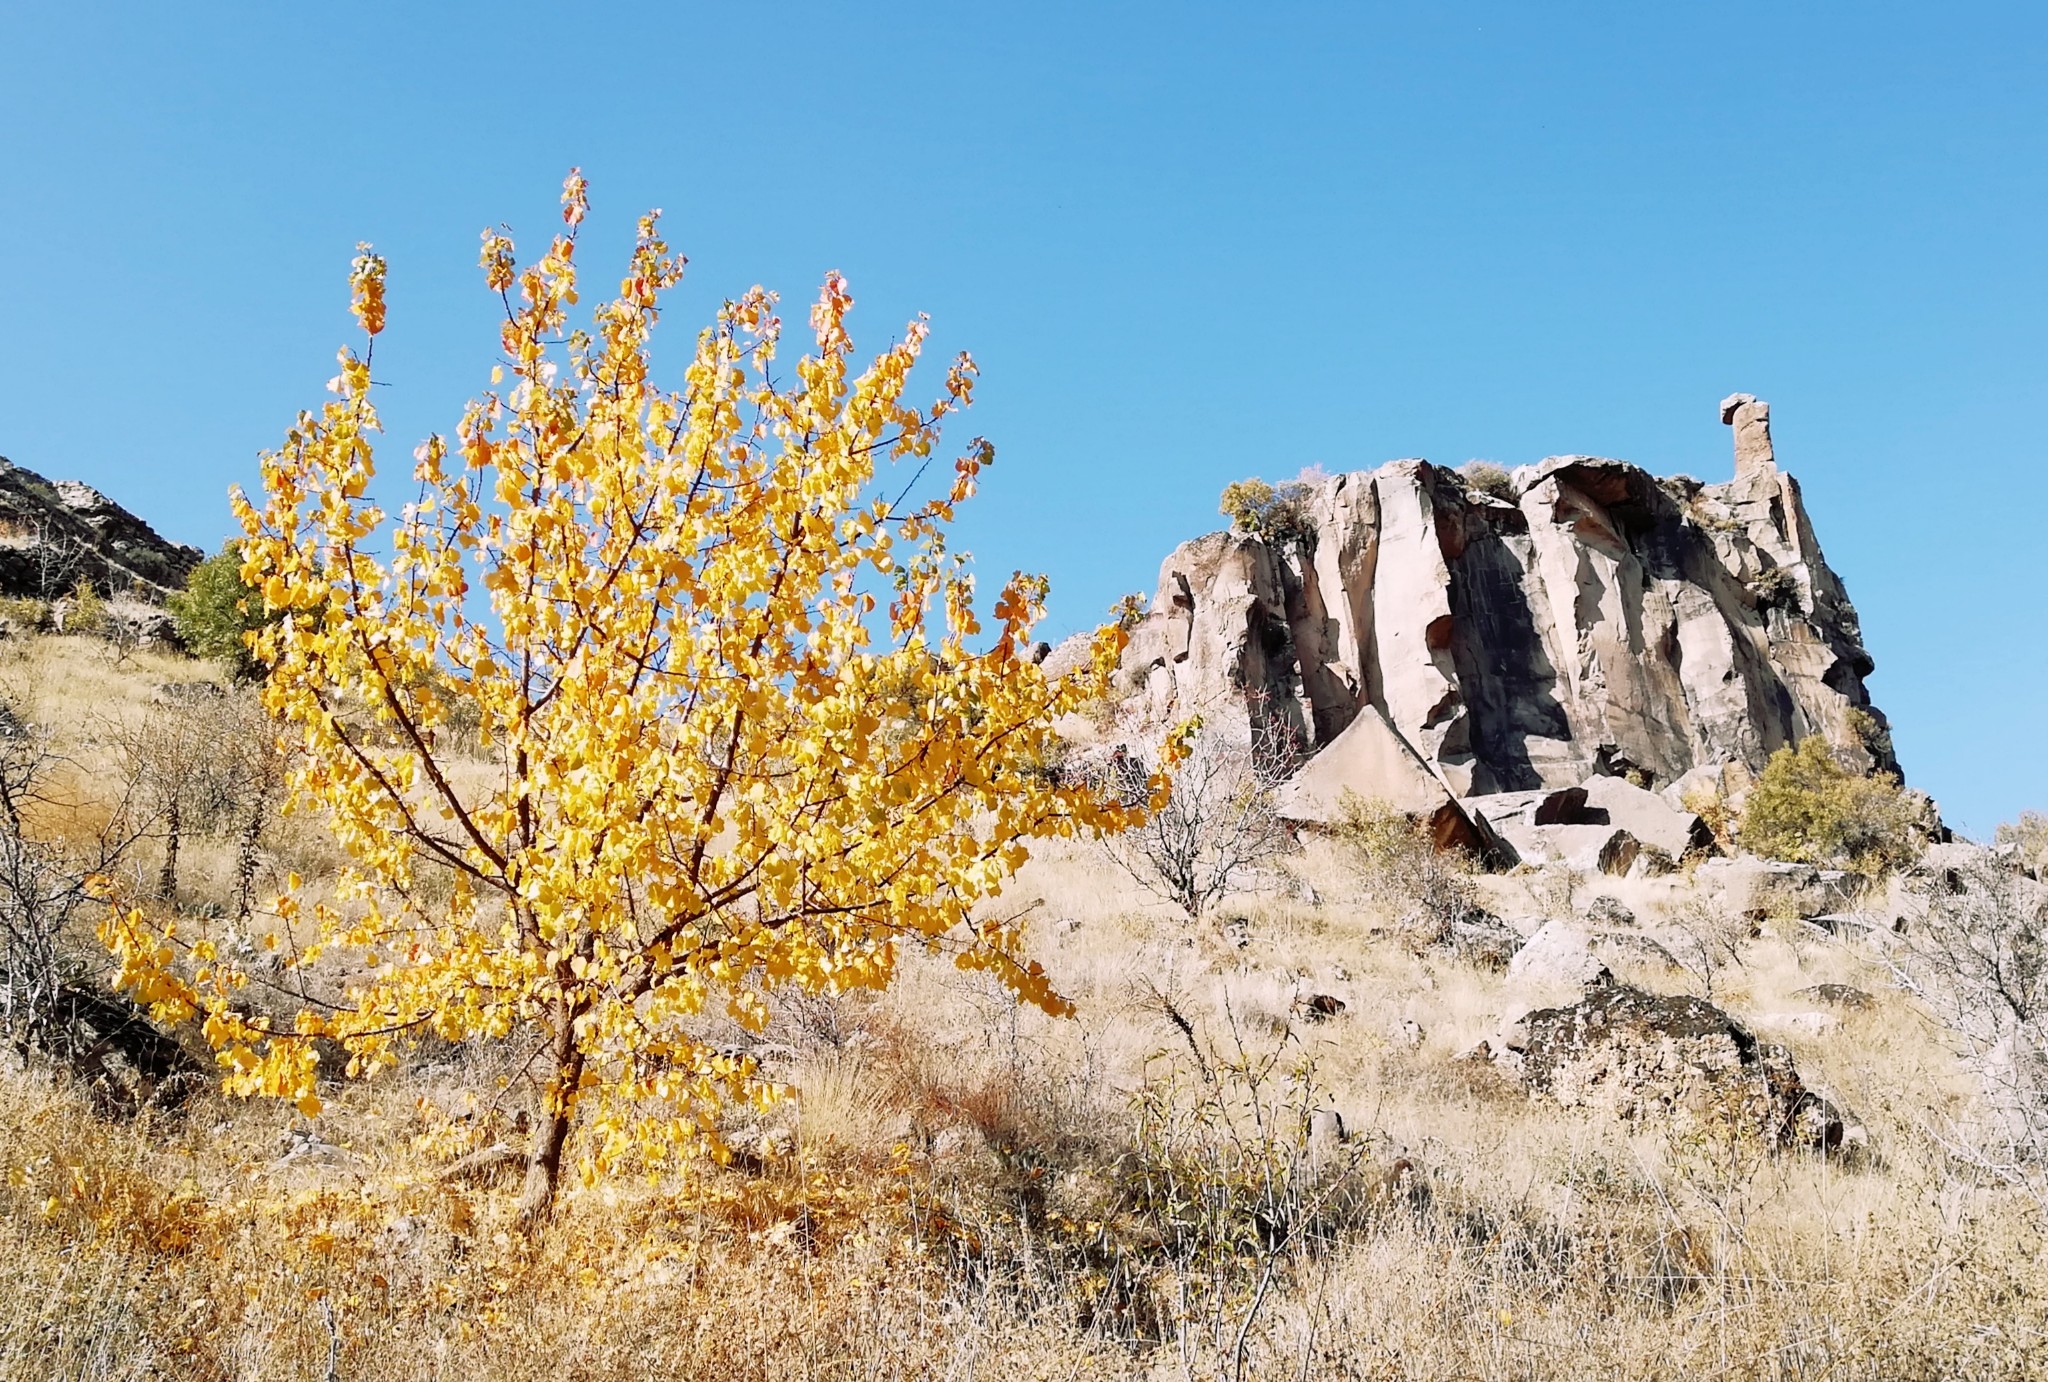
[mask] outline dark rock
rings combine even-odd
[[[1733,1117],[1751,1122],[1776,1144],[1834,1152],[1867,1141],[1861,1128],[1822,1096],[1804,1086],[1785,1047],[1763,1043],[1721,1009],[1697,997],[1656,995],[1626,985],[1606,984],[1592,989],[1576,1004],[1531,1012],[1509,1027],[1492,1055],[1533,1091],[1566,1106],[1601,1109],[1627,1119],[1655,1117],[1697,1121]]]
[[[1326,994],[1313,994],[1297,1001],[1296,1008],[1304,1020],[1313,1023],[1326,1021],[1339,1015],[1346,1011],[1348,1005],[1336,997]]]
[[[1836,983],[1824,983],[1797,991],[1793,996],[1845,1009],[1862,1010],[1873,1007],[1876,1000],[1870,993],[1854,986]]]
[[[1631,927],[1637,925],[1637,918],[1631,909],[1614,897],[1602,895],[1593,898],[1587,906],[1586,919],[1594,925],[1606,927],[1626,926]]]

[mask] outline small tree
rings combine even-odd
[[[70,596],[63,618],[62,628],[64,633],[91,636],[102,636],[108,632],[110,617],[105,600],[90,582],[81,578],[76,584]]]
[[[2024,866],[2038,873],[2048,870],[2048,815],[2030,810],[2022,812],[2017,821],[2002,823],[1996,828],[1995,841],[1999,846],[2012,848]]]
[[[1753,853],[1782,861],[1847,866],[1872,874],[1903,864],[1912,857],[1914,809],[1889,775],[1862,776],[1845,767],[1825,739],[1814,736],[1774,753],[1750,791],[1742,809],[1739,831],[1740,844]]]
[[[1248,533],[1276,543],[1300,542],[1312,531],[1313,525],[1306,508],[1309,486],[1299,482],[1288,482],[1276,487],[1260,479],[1253,478],[1230,483],[1222,492],[1219,509],[1237,527]]]
[[[2048,889],[1991,859],[1981,859],[1956,866],[1930,899],[1926,914],[1909,924],[1887,959],[1896,982],[1916,995],[1957,1044],[1961,1056],[1980,1081],[1979,1117],[1951,1123],[1944,1138],[1950,1150],[1981,1170],[2030,1189],[2048,1205]]]
[[[649,336],[682,267],[645,216],[618,297],[596,308],[592,331],[570,328],[586,185],[572,173],[563,195],[565,229],[534,264],[518,266],[508,237],[485,235],[484,278],[506,309],[500,339],[514,382],[467,407],[452,448],[435,436],[414,451],[418,497],[394,520],[375,504],[371,350],[343,353],[333,399],[265,459],[261,504],[235,496],[245,535],[243,570],[277,620],[256,637],[268,707],[295,739],[291,806],[320,812],[350,860],[331,905],[279,899],[283,924],[311,937],[294,964],[337,960],[331,1006],[310,1005],[283,1031],[235,1007],[243,976],[205,941],[190,946],[132,913],[106,928],[130,984],[168,1014],[203,1012],[235,1093],[280,1095],[316,1112],[314,1038],[338,1040],[357,1074],[393,1064],[402,1043],[429,1032],[454,1042],[532,1032],[540,1081],[521,1215],[534,1225],[553,1205],[572,1134],[588,1177],[712,1147],[722,1106],[775,1095],[749,1062],[706,1041],[698,1018],[711,1003],[758,1030],[774,987],[830,992],[886,986],[900,941],[939,946],[1053,1013],[1067,1010],[1011,924],[977,919],[974,910],[1026,859],[1032,839],[1125,828],[1145,809],[1044,772],[1055,718],[1084,706],[1113,669],[1124,637],[1102,629],[1084,668],[1050,679],[1030,658],[1046,584],[1021,573],[1005,584],[984,631],[964,561],[947,553],[945,530],[993,452],[976,439],[937,498],[909,506],[904,482],[877,489],[882,457],[926,466],[945,418],[970,402],[976,368],[962,355],[929,409],[903,401],[927,334],[922,320],[863,370],[854,365],[846,281],[831,274],[811,315],[816,349],[779,376],[777,298],[758,288],[720,308],[673,393],[653,384]],[[384,262],[365,247],[351,271],[354,312],[373,345],[384,323]],[[492,772],[452,763],[446,728],[463,712]]]
[[[1179,908],[1192,921],[1198,921],[1217,903],[1243,889],[1252,876],[1291,846],[1291,836],[1275,810],[1275,793],[1294,765],[1289,755],[1265,744],[1206,729],[1194,739],[1163,800],[1142,824],[1104,841],[1111,858],[1148,893]],[[1139,799],[1147,790],[1148,777],[1135,761],[1121,757],[1104,785]]]
[[[224,663],[243,679],[253,679],[263,671],[251,652],[251,637],[274,618],[265,609],[262,593],[243,578],[243,544],[231,539],[220,551],[202,561],[188,576],[185,591],[172,594],[167,603],[180,639],[193,654]]]

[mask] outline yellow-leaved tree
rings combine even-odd
[[[586,1176],[661,1165],[712,1144],[721,1106],[775,1094],[752,1064],[693,1035],[699,1015],[718,1006],[758,1029],[772,985],[823,992],[886,986],[901,942],[943,944],[1050,1012],[1066,1007],[1011,925],[975,916],[1040,838],[1124,829],[1146,809],[1050,771],[1054,720],[1100,695],[1124,636],[1105,625],[1080,671],[1049,677],[1029,655],[1045,582],[1014,575],[982,626],[965,562],[946,550],[945,529],[993,453],[978,438],[954,461],[942,495],[910,501],[947,416],[970,402],[976,367],[961,355],[930,408],[905,402],[925,325],[859,368],[847,330],[848,285],[830,274],[810,315],[814,347],[780,378],[777,297],[758,288],[719,309],[673,392],[655,384],[648,350],[661,299],[683,272],[647,215],[618,294],[572,329],[586,183],[572,172],[563,195],[565,229],[524,268],[505,235],[484,235],[483,277],[503,302],[502,365],[448,442],[433,436],[414,451],[417,497],[393,518],[375,503],[371,348],[342,352],[332,399],[264,460],[262,498],[237,496],[244,568],[274,619],[251,637],[292,756],[293,806],[330,827],[350,862],[330,900],[276,902],[300,969],[322,961],[347,976],[330,1002],[305,1002],[288,1029],[245,1003],[248,976],[212,945],[134,911],[107,924],[126,982],[168,1019],[202,1015],[233,1092],[280,1095],[315,1110],[315,1040],[339,1041],[358,1075],[391,1065],[405,1042],[430,1033],[452,1041],[531,1034],[541,1086],[520,1211],[535,1223],[552,1209],[569,1148]],[[352,266],[353,310],[372,343],[384,324],[385,263],[364,247]],[[452,751],[458,720],[482,757]],[[909,472],[883,485],[884,459]]]

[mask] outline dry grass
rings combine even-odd
[[[513,1184],[443,1175],[456,1152],[511,1135],[521,1093],[516,1048],[422,1051],[411,1066],[368,1084],[337,1087],[313,1124],[282,1108],[201,1097],[178,1116],[122,1125],[95,1120],[84,1097],[26,1066],[0,1072],[0,1378],[586,1379],[703,1374],[728,1378],[1985,1378],[2039,1375],[2048,1324],[2035,1209],[1954,1169],[1923,1130],[1971,1095],[1936,1033],[1864,952],[1833,941],[1762,937],[1717,978],[1716,999],[1752,1022],[1811,1009],[1798,990],[1835,981],[1875,992],[1872,1008],[1772,1034],[1869,1126],[1877,1155],[1859,1166],[1766,1152],[1738,1129],[1625,1126],[1543,1106],[1460,1053],[1514,1012],[1554,998],[1404,941],[1329,852],[1314,846],[1287,866],[1316,889],[1314,906],[1275,891],[1231,902],[1228,925],[1193,931],[1086,848],[1048,850],[1015,881],[1003,911],[1030,909],[1037,951],[1079,1015],[1051,1021],[935,955],[908,955],[889,995],[778,1002],[766,1055],[800,1098],[729,1126],[733,1165],[569,1192],[554,1231],[536,1247],[512,1233]],[[143,713],[156,682],[194,679],[192,665],[138,658],[122,669],[73,639],[25,644],[49,723],[87,702],[114,716]],[[320,831],[301,825],[274,838],[267,864],[317,877],[333,863]],[[1687,894],[1682,875],[1617,891],[1655,936]],[[1515,878],[1483,880],[1494,911],[1529,917],[1556,903]],[[224,885],[226,859],[207,844],[187,857],[187,906]],[[1335,1109],[1353,1134],[1342,1146],[1309,1143],[1304,1114]],[[1687,973],[1643,965],[1627,977],[1669,992],[1698,987]],[[1318,994],[1344,1006],[1312,1021],[1303,1001]]]

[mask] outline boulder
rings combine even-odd
[[[1742,856],[1734,858],[1714,858],[1703,861],[1693,875],[1699,888],[1730,912],[1760,917],[1794,915],[1807,919],[1847,910],[1862,886],[1859,879],[1843,871],[1817,869],[1811,866]]]
[[[1458,957],[1481,968],[1494,972],[1502,972],[1508,969],[1515,955],[1525,943],[1521,932],[1502,920],[1485,912],[1473,912],[1454,921],[1449,928],[1446,945]]]
[[[1715,1121],[1732,1115],[1749,1121],[1776,1144],[1836,1152],[1868,1141],[1860,1127],[1826,1098],[1802,1083],[1788,1050],[1762,1042],[1722,1010],[1699,998],[1655,995],[1626,985],[1610,984],[1593,987],[1575,1004],[1529,1012],[1487,1045],[1486,1055],[1536,1094],[1568,1107],[1592,1109],[1627,1119]]]
[[[1592,938],[1592,950],[1596,956],[1611,965],[1630,963],[1673,971],[1681,967],[1668,949],[1656,940],[1637,931],[1600,932]]]
[[[1551,921],[1531,936],[1514,955],[1506,968],[1510,982],[1531,985],[1572,985],[1580,987],[1606,981],[1612,977],[1606,965],[1593,954],[1590,936],[1569,922]]]
[[[1679,859],[1690,853],[1710,851],[1713,847],[1713,837],[1698,815],[1672,806],[1664,797],[1617,777],[1594,777],[1584,783],[1584,813],[1599,813],[1605,822],[1622,827],[1642,843],[1660,849],[1672,859]]]
[[[1837,983],[1824,983],[1796,991],[1792,996],[1850,1011],[1861,1011],[1874,1007],[1876,1000],[1869,992],[1853,986]]]
[[[1449,790],[1394,731],[1381,712],[1367,706],[1327,748],[1313,757],[1277,794],[1276,807],[1283,819],[1310,824],[1328,824],[1338,818],[1345,791],[1381,799],[1393,808],[1425,823],[1439,848],[1461,847],[1481,853],[1489,849],[1493,835],[1472,819]]]
[[[1592,924],[1600,928],[1631,927],[1637,926],[1637,919],[1633,911],[1616,898],[1604,894],[1593,897],[1586,905],[1586,919]]]
[[[1586,802],[1586,791],[1578,786],[1522,792],[1497,793],[1463,799],[1461,803],[1469,814],[1482,817],[1497,829],[1572,823],[1579,821]]]
[[[1498,832],[1524,864],[1561,864],[1576,871],[1621,876],[1629,873],[1642,853],[1640,843],[1623,828],[1610,825],[1577,825],[1511,826]]]

